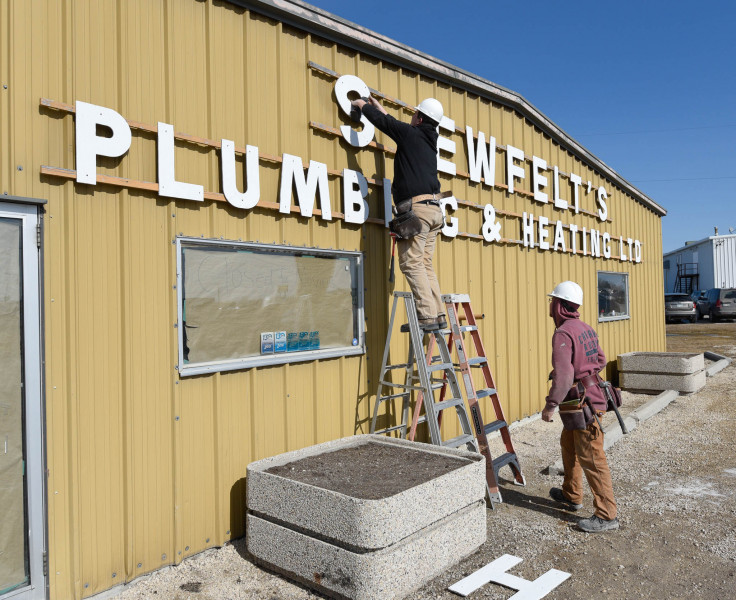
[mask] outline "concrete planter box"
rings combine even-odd
[[[403,597],[477,549],[486,540],[485,495],[485,461],[481,455],[457,449],[450,449],[377,435],[363,435],[350,437],[257,461],[247,467],[247,547],[256,560],[332,597],[359,600],[380,600]],[[367,444],[378,444],[400,456],[402,452],[417,451],[439,457],[459,466],[419,484],[389,496],[376,499],[360,498],[291,479],[267,471],[307,458]],[[360,476],[347,468],[348,476]],[[386,478],[398,475],[387,471]]]
[[[703,354],[677,353],[659,353],[634,352],[619,355],[617,359],[618,372],[633,373],[689,374],[696,373],[704,369],[704,359]]]
[[[659,392],[666,390],[674,390],[684,394],[695,393],[704,387],[706,382],[706,375],[704,370],[700,372],[686,375],[677,375],[654,373],[620,373],[620,383],[622,388],[628,390]]]

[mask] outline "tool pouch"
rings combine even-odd
[[[422,224],[420,220],[410,208],[408,210],[398,213],[389,224],[390,231],[396,235],[400,239],[409,239],[422,231]]]
[[[564,430],[585,430],[595,419],[595,415],[588,401],[585,397],[585,388],[578,382],[571,388],[566,397],[566,400],[559,404],[559,413],[563,426]]]

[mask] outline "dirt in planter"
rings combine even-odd
[[[431,480],[468,464],[466,459],[426,452],[391,444],[369,442],[305,458],[268,469],[266,472],[360,499],[380,499],[389,497]]]

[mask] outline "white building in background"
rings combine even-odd
[[[736,287],[736,234],[721,235],[717,234],[699,241],[687,242],[685,246],[663,255],[664,280],[665,292],[689,292],[719,287]]]

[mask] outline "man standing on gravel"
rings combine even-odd
[[[433,268],[433,257],[437,236],[444,224],[440,200],[444,195],[440,194],[440,184],[437,174],[437,127],[443,116],[443,108],[440,102],[433,98],[427,98],[420,103],[409,124],[400,121],[391,116],[374,97],[353,100],[352,105],[361,110],[368,120],[397,143],[392,190],[398,216],[412,211],[416,216],[416,233],[405,239],[399,238],[397,243],[400,269],[405,276],[414,295],[420,327],[425,331],[447,328],[447,324],[439,284]]]
[[[542,415],[544,421],[551,422],[556,408],[567,396],[574,384],[581,383],[593,409],[600,415],[606,411],[607,402],[598,383],[598,372],[606,365],[606,358],[598,343],[598,338],[594,329],[580,320],[578,309],[583,303],[583,291],[579,285],[571,281],[560,282],[550,294],[549,316],[554,320],[556,328],[552,340],[552,383]],[[603,446],[604,435],[597,420],[593,419],[585,429],[563,429],[560,441],[564,472],[563,487],[550,489],[550,496],[575,512],[582,507],[582,475],[584,472],[593,496],[595,512],[590,518],[579,520],[578,525],[584,532],[600,532],[618,529],[617,508],[613,493],[611,476]]]

